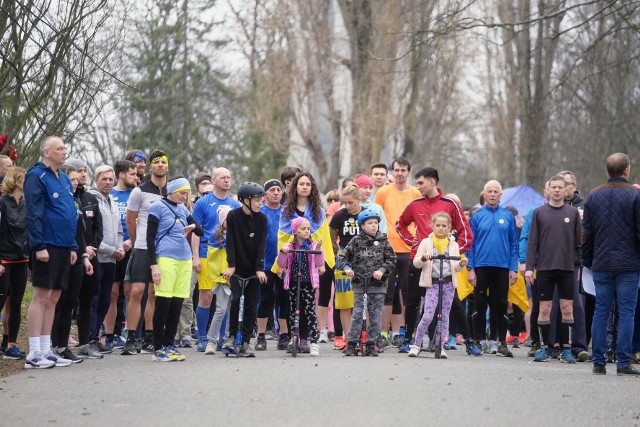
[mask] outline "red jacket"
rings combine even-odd
[[[457,234],[457,242],[460,249],[460,253],[465,253],[471,246],[473,239],[473,234],[467,219],[460,205],[454,200],[443,195],[442,191],[438,188],[438,195],[433,198],[422,197],[411,202],[404,210],[396,224],[396,229],[401,238],[412,248],[410,259],[414,259],[419,243],[424,239],[428,237],[432,232],[432,215],[441,212],[446,212],[452,219],[452,230],[455,230]],[[412,222],[415,226],[415,236],[410,233],[408,227]]]

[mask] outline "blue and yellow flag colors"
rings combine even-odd
[[[509,286],[508,295],[508,301],[518,306],[522,311],[527,312],[529,307],[527,293],[524,278],[522,275],[518,273],[517,280],[514,285]],[[459,298],[461,301],[474,292],[474,287],[468,282],[468,273],[466,269],[464,269],[457,273],[457,290]]]
[[[304,218],[308,220],[311,226],[311,238],[314,242],[321,238],[322,244],[322,248],[326,262],[332,269],[335,265],[335,256],[332,245],[328,224],[324,210],[321,210],[321,217],[320,221],[314,221],[310,206],[308,205],[304,214]],[[292,242],[294,237],[291,225],[291,221],[300,216],[296,212],[289,218],[280,217],[278,236],[278,249],[279,251],[283,244]],[[276,273],[278,269],[277,261],[273,263],[272,272]]]

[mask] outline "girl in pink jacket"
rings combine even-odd
[[[432,215],[433,232],[420,243],[413,261],[414,267],[422,269],[419,285],[427,288],[424,303],[424,314],[416,330],[415,345],[410,345],[409,357],[416,357],[420,353],[423,340],[437,308],[439,287],[435,285],[441,276],[445,279],[442,288],[442,342],[434,345],[443,345],[448,339],[449,315],[456,286],[456,273],[462,270],[467,264],[467,259],[457,260],[444,260],[442,273],[440,269],[440,262],[433,262],[431,258],[435,255],[460,256],[459,246],[449,234],[451,230],[451,218],[446,212],[440,212]],[[441,358],[447,359],[446,353],[442,349]]]
[[[310,239],[311,233],[311,226],[308,220],[303,217],[298,217],[292,220],[291,225],[294,236],[294,241],[288,244],[284,244],[277,258],[278,267],[285,271],[284,289],[289,290],[290,312],[290,323],[294,323],[295,310],[298,276],[300,272],[301,301],[300,320],[300,353],[308,353],[312,356],[319,356],[317,321],[315,302],[315,291],[319,286],[319,270],[324,268],[324,254],[309,254],[289,253],[289,249],[322,250],[321,241],[314,242]]]

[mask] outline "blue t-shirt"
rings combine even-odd
[[[204,235],[200,238],[199,255],[202,258],[207,258],[207,245],[218,247],[215,234],[212,234],[218,224],[217,208],[222,205],[227,205],[234,209],[241,206],[237,201],[230,197],[223,199],[217,198],[212,192],[198,199],[195,205],[192,214],[195,221],[203,227]]]
[[[264,271],[270,271],[278,254],[278,236],[280,216],[283,209],[282,205],[275,209],[270,208],[264,205],[259,209],[267,218],[267,234],[266,239],[264,261],[265,259],[264,267]]]
[[[187,218],[190,215],[188,209],[182,204],[174,206],[162,200],[151,205],[149,209],[149,215],[154,216],[159,219],[159,224],[155,240],[156,246],[156,257],[166,257],[181,260],[190,260],[192,255],[189,243],[185,235],[183,228],[188,225]]]
[[[126,225],[126,215],[128,200],[133,188],[131,188],[121,191],[113,188],[111,193],[112,199],[116,204],[119,214],[123,232],[123,240],[129,240],[129,234]]]

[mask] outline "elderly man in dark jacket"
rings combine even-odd
[[[586,201],[584,210],[582,247],[583,265],[593,270],[593,277],[596,290],[596,306],[592,328],[594,374],[606,374],[606,359],[604,355],[606,348],[607,321],[614,297],[616,296],[619,310],[619,329],[617,345],[617,375],[640,375],[640,371],[636,370],[631,364],[632,340],[634,325],[634,313],[637,301],[640,276],[640,191],[628,182],[630,174],[630,162],[627,155],[620,153],[614,153],[607,158],[607,170],[610,178],[607,183],[593,190]]]

